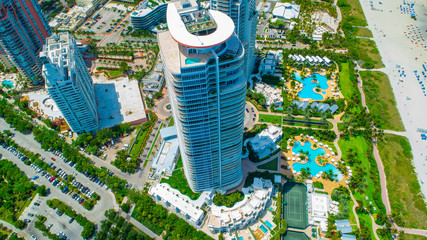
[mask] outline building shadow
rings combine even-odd
[[[99,117],[100,129],[112,127],[119,124],[124,120],[124,116],[121,112],[122,107],[119,101],[119,94],[116,90],[114,83],[95,83],[94,86],[97,103]]]

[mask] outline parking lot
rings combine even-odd
[[[47,217],[46,223],[44,223],[47,228],[51,227],[49,231],[55,234],[63,233],[68,239],[80,239],[82,238],[80,234],[83,229],[83,227],[78,224],[74,219],[72,222],[70,217],[63,214],[60,216],[57,212],[57,210],[50,208],[46,205],[46,201],[43,199],[41,202],[39,214]]]
[[[64,171],[63,176],[66,174],[75,176],[76,182],[71,183],[82,192],[86,192],[87,196],[91,192],[95,191],[101,198],[92,210],[89,212],[84,208],[77,198],[73,198],[74,192],[70,191],[66,194],[62,185],[62,190],[59,181],[54,187],[53,182],[57,179],[52,179],[52,176],[46,177],[48,173],[46,173],[42,176],[44,170],[37,169],[36,166],[26,165],[17,151],[11,151],[1,146],[0,151],[3,157],[12,161],[31,179],[38,185],[44,185],[48,188],[50,193],[48,196],[49,199],[57,198],[71,206],[75,210],[92,221],[98,222],[104,219],[104,211],[115,206],[114,196],[111,191],[106,189],[106,184],[104,187],[101,182],[96,183],[96,179],[92,176],[88,177],[78,171],[73,167],[70,166],[70,162],[66,163],[59,157],[50,152],[39,150],[34,151],[41,153],[44,158],[45,156],[45,162],[49,164],[52,163],[52,166],[56,166],[56,172],[60,168]],[[27,215],[27,211],[31,211],[31,209],[26,209],[24,213],[21,215],[23,220],[27,218],[33,222],[33,218]],[[34,147],[25,146],[29,149],[34,149]],[[84,189],[84,187],[89,188],[89,191]],[[18,135],[22,135],[19,132]],[[53,157],[55,161],[52,160]],[[83,196],[84,194],[79,195]]]
[[[40,197],[37,195],[32,202],[24,211],[20,218],[20,219],[25,221],[28,225],[27,230],[28,233],[37,237],[37,239],[43,239],[37,229],[35,231],[34,222],[38,220],[36,216],[39,215],[45,216],[47,219],[43,224],[48,228],[50,232],[58,236],[64,236],[68,239],[81,239],[80,233],[84,229],[75,220],[71,221],[71,218],[62,213],[62,214],[56,210],[48,207],[46,203],[47,197]]]
[[[91,31],[97,34],[104,34],[109,33],[114,30],[114,29],[125,16],[126,15],[126,11],[122,9],[118,9],[117,7],[111,7],[110,5],[106,5],[95,13],[80,27],[80,30],[85,31]]]

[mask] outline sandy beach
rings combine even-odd
[[[395,97],[397,102],[397,106],[402,118],[406,131],[405,135],[408,137],[413,151],[415,170],[418,176],[423,194],[427,197],[427,140],[421,140],[421,133],[417,129],[427,129],[427,97],[423,92],[421,84],[418,81],[414,72],[421,76],[420,80],[424,79],[420,71],[427,72],[423,68],[422,63],[427,67],[427,49],[422,47],[420,43],[427,43],[419,37],[418,48],[416,43],[411,43],[411,38],[406,37],[404,32],[409,33],[413,28],[418,29],[427,41],[427,14],[427,0],[422,0],[414,1],[414,9],[417,16],[417,20],[411,19],[409,14],[401,14],[400,5],[403,5],[403,0],[392,0],[382,1],[381,5],[378,0],[373,1],[374,11],[369,0],[360,0],[369,25],[368,27],[373,33],[374,39],[378,46],[385,68],[380,70],[384,72],[389,76]],[[404,70],[406,77],[401,75],[401,70]],[[395,67],[396,65],[403,66],[404,69]],[[423,84],[427,84],[426,80]]]

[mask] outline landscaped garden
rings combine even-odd
[[[259,165],[258,164],[257,169],[263,170],[267,170],[276,171],[278,170],[278,160],[279,158],[277,157],[268,162],[261,165]]]
[[[411,151],[411,147],[407,139],[401,136],[385,134],[385,141],[380,141],[378,145],[379,151],[384,167],[386,175],[388,192],[393,218],[399,226],[403,226],[409,228],[427,229],[427,213],[426,204],[421,193],[420,185],[417,178],[412,161],[413,157]]]
[[[178,169],[173,172],[173,174],[168,179],[164,178],[162,178],[161,183],[167,183],[173,188],[179,191],[183,194],[188,196],[190,199],[194,200],[198,199],[201,194],[202,193],[194,193],[190,187],[184,173],[184,169]]]
[[[152,198],[146,193],[132,189],[127,197],[136,205],[131,216],[143,224],[148,228],[158,235],[162,235],[162,239],[187,239],[208,240],[212,240],[212,238],[201,231],[197,230],[183,219],[172,213],[169,213],[162,205],[156,204]]]
[[[107,220],[102,221],[102,224],[94,239],[94,240],[117,239],[129,239],[148,240],[153,239],[147,235],[142,231],[129,222],[123,217],[118,214],[114,209],[108,209],[104,214]]]
[[[244,199],[244,195],[243,192],[237,190],[237,191],[234,192],[230,194],[222,194],[218,192],[217,191],[213,199],[213,203],[217,206],[224,206],[229,208],[233,207],[236,203],[243,200]]]
[[[359,202],[358,215],[361,221],[362,229],[370,229],[366,234],[370,233],[370,236],[373,236],[371,220],[367,211],[368,210],[372,213],[377,224],[383,225],[386,220],[386,216],[385,207],[382,201],[381,192],[381,187],[379,179],[379,174],[377,165],[373,155],[373,148],[372,143],[361,136],[351,137],[346,140],[341,138],[338,142],[343,154],[342,159],[345,161],[346,165],[351,167],[352,171],[352,177],[349,186],[355,198]]]
[[[372,118],[377,127],[384,129],[388,129],[398,131],[404,131],[403,124],[396,106],[396,102],[389,79],[385,73],[377,71],[360,71],[359,73],[363,81],[363,90],[365,94],[366,98],[366,103],[369,108]]]
[[[8,160],[0,160],[0,175],[2,179],[0,182],[0,203],[0,219],[10,223],[14,225],[18,228],[23,228],[25,225],[24,221],[18,220],[23,210],[30,204],[32,196],[34,197],[36,190],[34,183],[32,181],[28,181],[28,177],[17,167],[14,164],[14,163]]]

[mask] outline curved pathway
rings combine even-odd
[[[382,200],[385,206],[387,215],[391,214],[391,207],[389,199],[387,186],[386,175],[384,170],[384,166],[380,157],[376,142],[373,141],[373,154],[377,164],[380,178]],[[397,229],[398,231],[402,231],[408,234],[420,235],[427,237],[427,230],[417,229],[412,229],[399,227],[396,223],[393,223],[393,227]],[[358,88],[361,94],[362,106],[366,108],[366,109],[369,114],[369,109],[366,104],[365,95],[363,89],[362,80],[358,74],[357,78],[358,82]],[[395,134],[402,136],[406,136],[406,132],[396,132],[388,130],[385,130],[384,133]],[[373,220],[372,225],[374,233],[378,240],[376,229],[382,227],[376,224],[374,220]],[[362,70],[360,67],[357,67],[357,69]],[[377,70],[382,71],[381,68]],[[356,62],[356,66],[358,66],[357,63]],[[372,219],[374,218],[371,216]]]
[[[358,216],[356,212],[356,208],[359,206],[350,189],[347,184],[347,189],[349,190],[351,198],[354,203],[352,210],[356,220],[357,226],[359,228],[360,228],[360,224]]]

